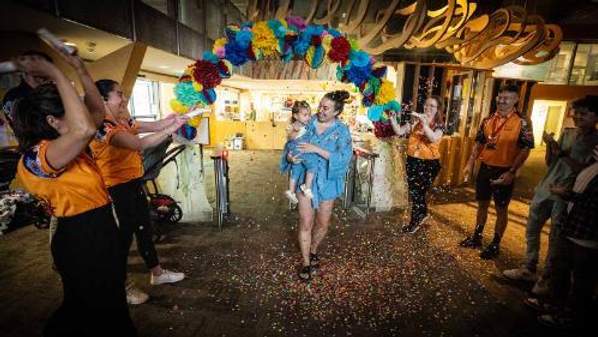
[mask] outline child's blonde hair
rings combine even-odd
[[[293,123],[297,121],[297,120],[294,115],[299,113],[301,109],[307,109],[310,114],[311,114],[311,108],[307,101],[303,100],[299,101],[295,101],[291,109],[292,114],[291,115],[291,123]]]

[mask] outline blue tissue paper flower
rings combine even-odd
[[[328,32],[331,36],[335,38],[336,37],[338,37],[342,35],[340,32],[335,29],[331,28],[330,29],[329,27]]]
[[[215,102],[216,98],[216,93],[214,89],[212,88],[208,89],[206,89],[202,90],[202,95],[204,98],[205,102],[209,105]]]
[[[380,120],[384,111],[383,106],[379,105],[372,105],[368,110],[368,117],[371,121],[375,122]]]
[[[364,67],[350,66],[346,73],[347,78],[349,81],[357,86],[359,86],[364,82],[368,80],[370,76],[371,70],[368,66]]]
[[[236,66],[239,66],[243,64],[248,61],[247,47],[244,48],[238,44],[229,42],[225,46],[225,59],[226,59]]]
[[[234,40],[240,47],[247,48],[251,42],[253,33],[250,31],[248,31],[243,30],[238,32],[237,33]]]
[[[384,110],[386,110],[398,112],[401,110],[401,106],[400,103],[395,100],[391,100],[391,101],[385,104],[384,106]]]
[[[175,85],[174,91],[176,98],[182,104],[188,107],[193,106],[199,102],[205,103],[205,97],[201,93],[196,91],[193,87],[192,82],[180,82]]]
[[[205,51],[203,54],[203,60],[210,62],[214,64],[217,64],[219,60],[217,56],[211,52],[209,51]]]
[[[349,55],[350,60],[353,65],[357,67],[365,67],[369,65],[370,65],[370,56],[366,53],[364,51],[358,50],[360,51],[351,51]]]

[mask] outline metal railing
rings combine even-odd
[[[214,161],[215,188],[216,194],[216,220],[219,230],[221,230],[223,224],[230,212],[230,199],[229,178],[228,151],[223,151],[220,153],[210,158]]]
[[[360,216],[365,218],[369,214],[371,207],[373,184],[373,175],[375,166],[375,162],[379,155],[359,147],[355,147],[353,151],[353,155],[346,178],[345,189],[342,202],[343,208],[347,209],[351,209]]]

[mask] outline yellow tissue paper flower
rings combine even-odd
[[[324,49],[324,62],[327,63],[331,63],[331,62],[328,58],[328,53],[331,47],[331,43],[333,39],[333,36],[329,34],[326,34],[322,39],[322,46]]]
[[[177,113],[182,114],[187,113],[188,109],[188,108],[175,99],[171,99],[170,102],[170,106],[173,111]]]
[[[193,81],[192,84],[193,88],[197,91],[198,91],[198,92],[203,90],[203,88],[202,84],[199,83],[195,81]]]
[[[268,56],[275,55],[279,50],[279,44],[273,32],[265,21],[260,21],[254,25],[252,30],[253,34],[252,44],[253,48],[261,50],[264,56]]]
[[[396,98],[396,94],[392,82],[391,82],[387,80],[383,80],[378,93],[375,98],[375,104],[380,105],[386,104],[387,103]]]
[[[200,115],[198,116],[196,116],[188,120],[187,123],[188,124],[193,127],[197,127],[196,128],[200,125],[202,118],[202,116]]]
[[[215,49],[219,47],[224,47],[226,44],[228,42],[226,37],[223,37],[216,39],[213,46],[213,49]]]
[[[184,75],[191,76],[192,76],[194,68],[192,65],[191,65],[187,67],[184,72]]]

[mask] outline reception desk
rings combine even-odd
[[[233,121],[223,120],[217,121],[210,117],[210,146],[215,146],[218,144],[222,144],[228,139],[240,133],[245,137],[245,145],[247,150],[283,150],[286,140],[286,129],[289,123],[285,122],[258,121]]]

